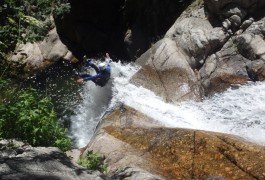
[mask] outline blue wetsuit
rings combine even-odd
[[[93,76],[91,76],[87,74],[80,74],[80,78],[81,76],[84,80],[85,81],[91,80],[92,81],[97,85],[101,86],[101,87],[105,86],[110,78],[111,74],[111,68],[109,63],[107,63],[106,68],[104,70],[100,70],[95,64],[89,61],[87,62],[87,66],[89,66],[95,69],[95,70],[97,74]]]

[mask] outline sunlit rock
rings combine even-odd
[[[216,177],[227,179],[265,179],[265,148],[245,141],[238,137],[230,135],[218,133],[195,130],[161,127],[152,119],[128,107],[124,106],[106,115],[98,126],[96,133],[89,145],[87,151],[92,150],[100,153],[106,157],[106,162],[108,165],[108,171],[110,176],[114,177],[118,174],[122,173],[128,168],[132,169],[126,177],[129,179],[135,174],[141,172],[148,172],[153,175],[153,178],[164,179],[209,179]]]
[[[0,179],[63,179],[74,180],[79,179],[84,180],[91,179],[95,179],[99,180],[106,179],[104,175],[97,171],[90,171],[76,164],[71,162],[69,158],[62,152],[58,148],[52,147],[32,147],[24,143],[13,140],[0,140]]]
[[[43,71],[55,63],[60,60],[64,60],[71,61],[75,59],[73,55],[68,49],[61,41],[58,36],[58,35],[55,28],[49,32],[47,36],[44,40],[40,42],[21,44],[17,47],[16,51],[12,57],[11,56],[12,62],[19,64],[23,67],[24,72],[27,74],[32,74]]]
[[[138,61],[145,65],[132,77],[131,82],[138,86],[142,86],[154,92],[159,96],[160,96],[168,102],[176,103],[180,101],[187,100],[200,100],[201,96],[199,87],[197,81],[197,75],[191,68],[188,62],[188,57],[184,51],[180,48],[176,46],[176,43],[172,40],[168,38],[164,38],[142,56]],[[146,62],[141,62],[141,58],[145,59]]]

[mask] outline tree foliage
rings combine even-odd
[[[13,69],[7,60],[8,53],[13,52],[18,43],[34,42],[42,39],[52,27],[51,16],[61,16],[70,10],[70,6],[67,2],[67,0],[1,0],[0,3],[0,83],[0,138],[14,138],[26,141],[34,146],[54,146],[58,147],[64,151],[70,149],[71,142],[67,135],[67,130],[61,127],[57,122],[57,115],[53,109],[53,105],[49,97],[40,97],[36,91],[32,89],[24,90],[18,90],[11,85],[10,81],[14,81],[12,78]]]
[[[55,112],[53,109],[53,105],[49,97],[39,98],[36,90],[32,89],[18,91],[16,96],[7,103],[0,103],[0,137],[7,139],[14,139],[12,138],[23,140],[34,146],[54,146],[59,148],[64,151],[69,150],[70,148],[71,142],[67,134],[67,130],[61,127],[57,122],[57,117]]]
[[[0,58],[3,58],[6,53],[13,51],[15,47],[18,42],[26,43],[40,40],[45,36],[52,25],[50,18],[51,14],[57,16],[70,11],[70,5],[64,0],[1,0],[0,3],[0,53],[1,51]]]

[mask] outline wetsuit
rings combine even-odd
[[[89,66],[95,69],[95,70],[97,74],[93,76],[91,76],[87,74],[80,74],[80,78],[81,76],[84,80],[85,81],[91,80],[92,81],[97,85],[101,86],[101,87],[105,86],[110,78],[111,74],[111,68],[109,63],[107,63],[106,68],[104,70],[100,70],[96,65],[89,61],[87,62],[87,66]]]

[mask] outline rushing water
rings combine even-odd
[[[130,77],[138,71],[139,67],[130,64],[124,65],[120,63],[112,63],[112,78],[110,83],[103,88],[96,86],[91,82],[86,82],[80,91],[80,95],[82,98],[81,102],[73,108],[74,114],[70,117],[71,123],[71,133],[77,147],[83,147],[88,143],[93,134],[95,128],[102,115],[108,110],[113,108],[118,103],[123,103],[151,117],[159,122],[166,127],[179,127],[205,130],[228,133],[238,135],[249,140],[265,146],[265,83],[252,83],[232,89],[204,100],[203,102],[187,102],[174,105],[166,103],[152,92],[142,87],[137,87],[129,83]]]

